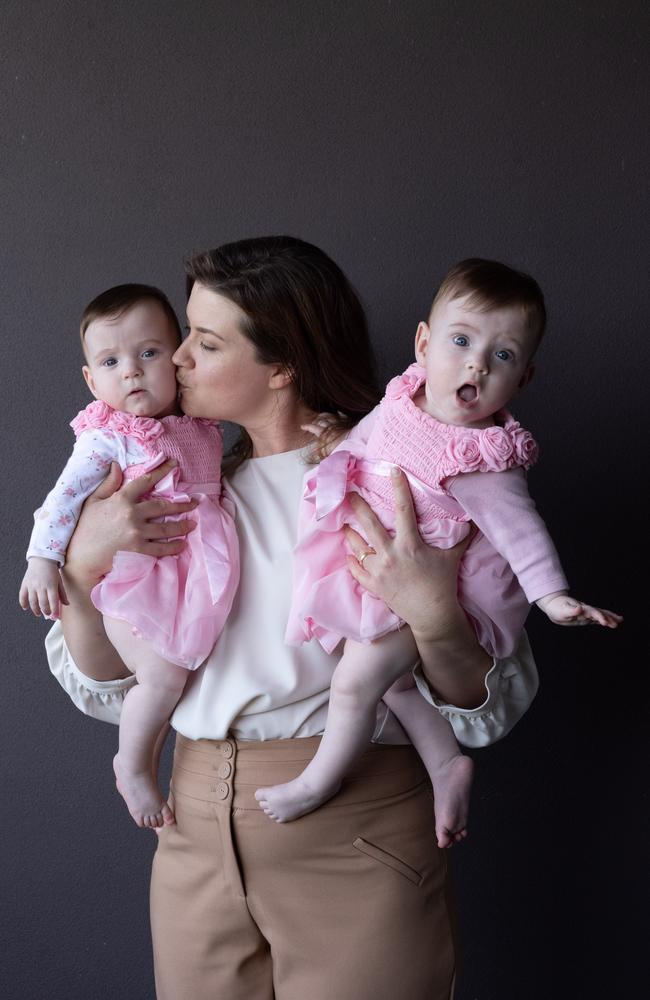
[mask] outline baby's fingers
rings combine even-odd
[[[582,612],[585,622],[593,622],[607,628],[616,628],[623,620],[622,616],[604,609],[597,608],[582,604]]]
[[[60,599],[61,603],[67,606],[69,605],[69,600],[66,592],[65,587],[61,578],[59,578],[58,587],[58,598]]]

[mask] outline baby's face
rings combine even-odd
[[[88,326],[84,338],[87,362],[83,369],[84,377],[95,398],[105,402],[115,409],[143,417],[162,417],[177,412],[177,394],[176,369],[171,359],[178,345],[178,336],[160,304],[151,298],[137,303],[117,318],[102,318],[94,321]]]
[[[468,309],[465,297],[453,300],[443,300],[437,303],[427,324],[420,323],[416,336],[416,359],[427,370],[426,397],[422,402],[423,408],[442,423],[478,428],[491,426],[494,414],[508,403],[530,379],[533,371],[531,361],[538,337],[528,329],[523,308],[510,306],[482,312]]]

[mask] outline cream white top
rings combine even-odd
[[[299,648],[286,645],[283,639],[291,600],[292,550],[296,541],[297,517],[305,466],[302,450],[248,460],[225,482],[236,507],[236,522],[240,545],[241,582],[230,616],[213,652],[199,669],[190,674],[182,697],[171,719],[173,727],[186,737],[220,739],[229,733],[237,738],[262,740],[320,735],[325,725],[331,676],[341,653],[327,654],[315,640]],[[415,677],[421,692],[451,721],[459,741],[469,746],[483,746],[504,736],[525,712],[537,689],[537,672],[525,635],[514,656],[495,662],[486,679],[486,697],[483,705],[469,711],[435,702],[419,670]],[[134,678],[98,683],[79,671],[65,644],[60,623],[56,621],[45,641],[51,671],[83,713],[117,724],[123,699]],[[385,742],[406,742],[402,729],[381,703],[375,738]]]

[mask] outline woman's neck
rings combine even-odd
[[[252,457],[255,458],[278,454],[298,449],[314,441],[314,437],[310,432],[302,430],[301,425],[309,422],[314,419],[315,414],[301,403],[295,403],[279,411],[275,410],[272,418],[255,423],[247,424],[244,428],[250,437],[252,444]]]

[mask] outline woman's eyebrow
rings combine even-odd
[[[221,340],[221,341],[225,341],[225,338],[219,333],[211,329],[197,325],[194,328],[196,331],[202,334],[208,334],[213,336]]]

